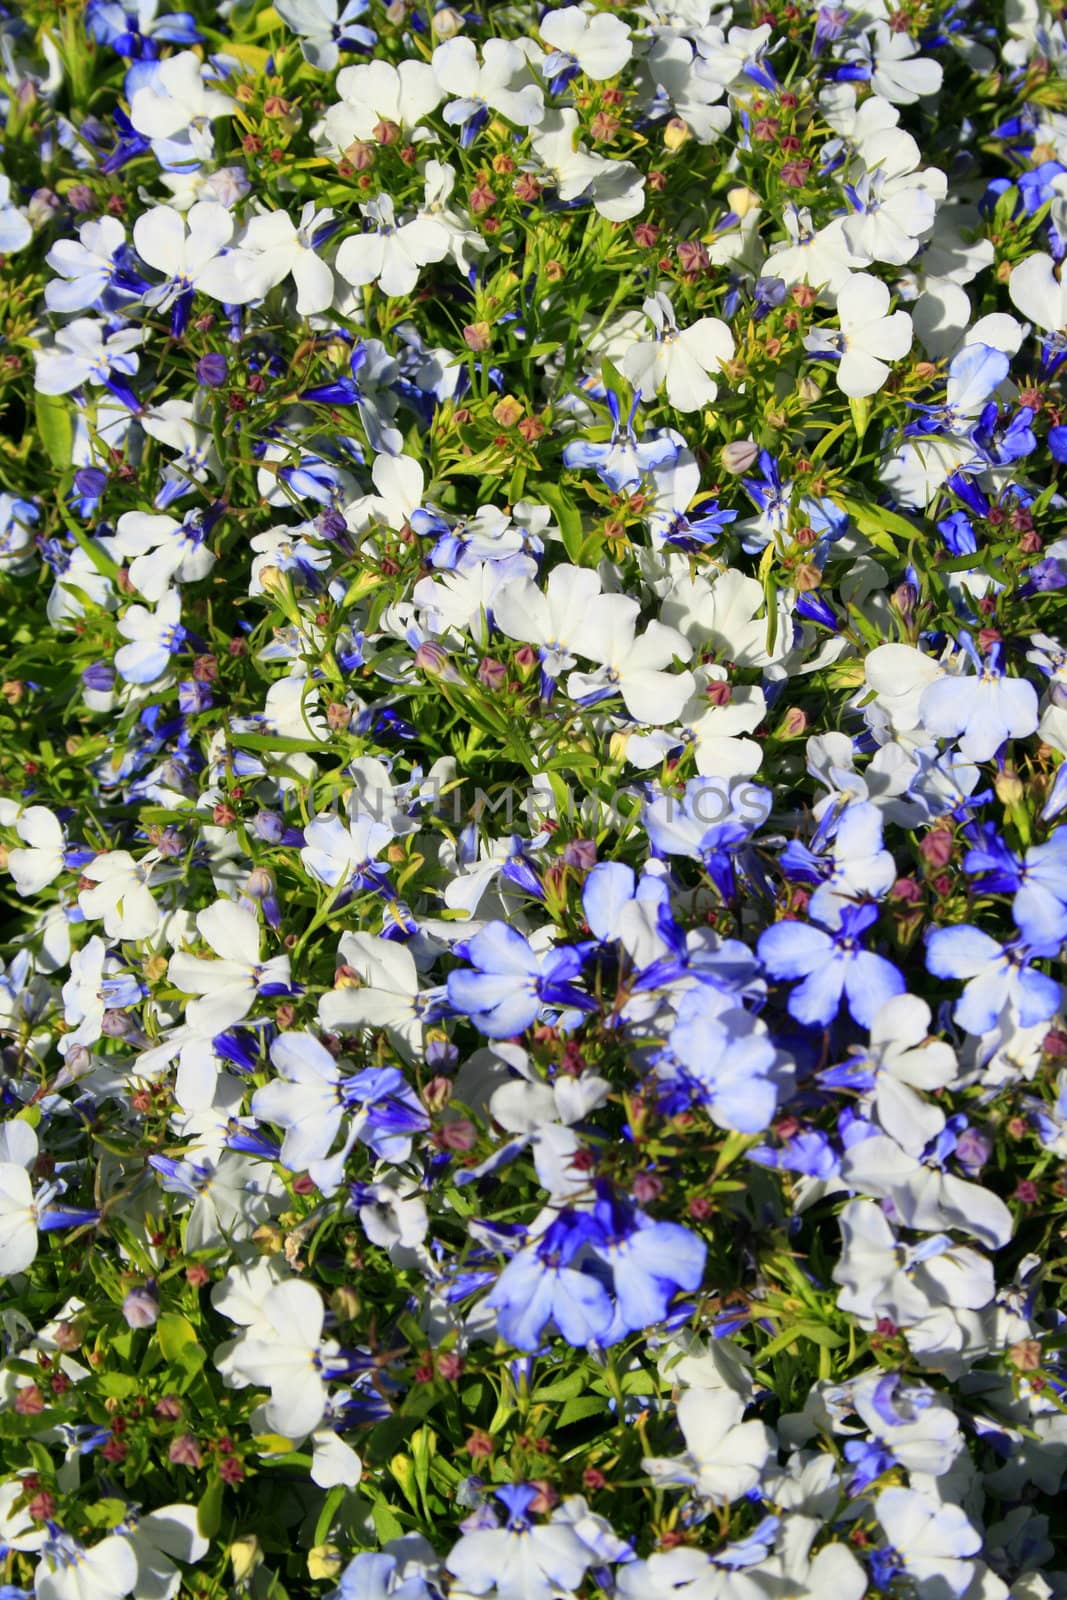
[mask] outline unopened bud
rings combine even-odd
[[[447,40],[459,33],[463,25],[463,17],[450,7],[445,6],[436,11],[432,19],[432,29],[435,36],[441,40]]]
[[[144,1329],[155,1325],[159,1315],[159,1301],[154,1289],[147,1284],[130,1290],[122,1303],[122,1314],[128,1326],[134,1329]]]
[[[257,1537],[253,1535],[247,1535],[234,1541],[230,1544],[228,1552],[234,1579],[238,1583],[244,1582],[261,1563],[263,1559],[263,1552]]]
[[[719,460],[724,470],[733,475],[739,475],[749,470],[759,455],[759,446],[750,439],[732,441],[721,449]]]
[[[665,125],[663,136],[663,144],[668,151],[675,152],[681,148],[690,138],[690,130],[686,122],[681,118],[673,117]]]
[[[1002,804],[1009,807],[1017,805],[1022,801],[1025,791],[1023,783],[1016,772],[1010,768],[1006,768],[998,774],[994,782],[995,793]]]
[[[737,186],[727,191],[727,202],[731,211],[741,219],[760,207],[760,198],[753,190],[746,186]]]
[[[309,1576],[312,1580],[329,1579],[337,1576],[342,1569],[343,1559],[338,1546],[328,1543],[324,1543],[309,1550],[307,1558],[307,1568]]]
[[[492,415],[495,422],[502,427],[512,427],[522,418],[524,408],[521,402],[512,396],[506,396],[493,407]]]
[[[422,1099],[428,1110],[435,1112],[441,1110],[450,1100],[453,1090],[453,1086],[451,1080],[441,1074],[428,1080],[422,1092]]]
[[[348,1285],[340,1285],[332,1291],[330,1298],[330,1307],[339,1321],[345,1322],[354,1320],[361,1310],[361,1299],[355,1289]]]

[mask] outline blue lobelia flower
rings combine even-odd
[[[465,969],[450,973],[448,980],[448,1001],[457,1013],[468,1015],[479,1030],[491,1038],[510,1038],[534,1023],[543,1005],[594,1011],[597,1003],[570,981],[581,970],[581,951],[564,945],[538,956],[524,937],[504,922],[491,922],[456,952],[466,954],[475,970]]]
[[[810,1025],[827,1026],[836,1018],[843,996],[854,1021],[868,1027],[881,1005],[906,989],[904,977],[891,962],[863,948],[862,935],[878,918],[878,907],[869,904],[842,907],[840,928],[833,930],[797,921],[782,921],[765,930],[758,943],[758,954],[771,976],[784,980],[803,979],[787,1000],[787,1010],[797,1021]]]
[[[1009,1001],[1017,1012],[1020,1025],[1027,1027],[1052,1019],[1059,1005],[1060,984],[1029,965],[1035,957],[1055,955],[1059,945],[1034,948],[1019,940],[1003,944],[972,925],[934,929],[927,940],[927,967],[935,976],[968,980],[952,1015],[957,1024],[975,1036],[992,1031]]]
[[[562,1212],[536,1243],[518,1252],[505,1268],[484,1304],[498,1312],[498,1328],[501,1336],[518,1349],[532,1351],[539,1347],[544,1329],[553,1322],[568,1344],[581,1347],[591,1341],[604,1342],[614,1321],[614,1310],[605,1285],[572,1263],[599,1231],[593,1217],[568,1210]]]

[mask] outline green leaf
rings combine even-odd
[[[34,403],[36,430],[47,455],[57,470],[64,471],[71,465],[73,442],[73,422],[70,410],[63,397],[46,395],[36,391]]]
[[[131,1374],[116,1372],[103,1374],[98,1383],[99,1391],[106,1396],[122,1398],[138,1391],[141,1386],[139,1379]]]
[[[215,1476],[197,1505],[197,1521],[199,1530],[204,1538],[213,1539],[217,1534],[221,1525],[222,1504],[224,1487],[221,1478]]]
[[[318,1546],[324,1543],[332,1525],[334,1515],[348,1491],[342,1483],[329,1490],[315,1526],[313,1545]]]
[[[870,419],[871,405],[869,397],[849,397],[849,405],[854,429],[858,440],[862,441]]]
[[[167,1363],[181,1363],[185,1349],[190,1345],[197,1345],[197,1337],[195,1329],[186,1317],[179,1313],[172,1312],[161,1315],[156,1326],[156,1339]]]
[[[405,1531],[404,1526],[385,1500],[377,1500],[373,1506],[372,1515],[376,1532],[381,1543],[385,1543],[393,1539],[401,1537]]]
[[[845,1343],[845,1339],[824,1324],[812,1322],[799,1322],[776,1336],[759,1352],[758,1364],[762,1365],[773,1356],[789,1348],[803,1338],[827,1349],[837,1348]]]
[[[559,525],[565,550],[572,563],[579,566],[583,540],[582,518],[579,510],[562,488],[555,484],[538,484],[535,497],[548,506],[554,514]]]
[[[909,541],[923,538],[923,530],[901,515],[886,508],[868,504],[849,498],[842,498],[841,503],[855,521],[859,531],[871,540],[877,547],[890,554],[897,555],[901,553],[892,536]]]
[[[127,1511],[126,1502],[117,1498],[106,1498],[85,1507],[84,1513],[87,1520],[94,1529],[108,1529],[116,1526],[123,1521]]]
[[[607,1410],[609,1403],[607,1397],[594,1396],[576,1398],[567,1402],[559,1415],[558,1424],[561,1428],[573,1422],[579,1421]]]

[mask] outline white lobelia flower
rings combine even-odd
[[[23,1271],[34,1262],[38,1249],[38,1204],[34,1196],[30,1173],[38,1158],[39,1146],[35,1132],[27,1123],[13,1120],[0,1127],[0,1278],[7,1278]]]
[[[85,1547],[67,1533],[58,1532],[42,1546],[41,1558],[34,1575],[34,1593],[37,1600],[119,1600],[133,1591],[138,1575],[137,1557],[129,1541],[120,1535],[110,1535],[92,1547]]]
[[[182,522],[166,514],[132,511],[121,515],[116,523],[115,544],[122,557],[130,558],[129,577],[135,589],[153,604],[161,602],[172,582],[194,582],[206,576],[215,564],[215,556],[206,543],[206,531],[203,517],[197,512],[188,513]]]
[[[347,0],[342,11],[341,0],[278,0],[276,8],[283,21],[299,36],[302,53],[306,61],[323,72],[332,72],[338,65],[341,50],[368,49],[373,47],[377,39],[375,32],[357,21],[366,11],[366,0]]]
[[[145,339],[145,330],[134,328],[109,332],[106,323],[92,318],[79,318],[56,331],[54,347],[37,350],[34,386],[39,393],[47,395],[67,394],[86,385],[97,387],[107,384],[115,373],[122,379],[137,373],[139,361],[136,351]]]
[[[721,83],[708,74],[706,62],[697,54],[696,47],[681,35],[671,32],[656,36],[640,58],[638,68],[638,85],[644,105],[659,115],[668,110],[685,123],[693,138],[701,145],[711,144],[731,126],[731,113],[727,106],[714,103],[723,99],[724,91]]]
[[[507,580],[516,576],[532,576],[536,569],[531,558],[514,553],[505,560],[481,561],[462,570],[447,572],[438,579],[425,578],[418,581],[411,592],[416,605],[424,609],[427,629],[437,634],[452,629],[467,631],[480,643],[487,641],[488,619],[494,608],[496,594]]]
[[[928,743],[928,738],[922,731],[920,703],[926,688],[944,674],[944,668],[939,661],[910,645],[891,643],[877,646],[867,656],[864,666],[866,691],[874,691],[878,709],[885,715],[890,729],[897,735],[913,734],[916,742]]]
[[[412,293],[423,266],[442,260],[449,250],[450,240],[448,229],[439,218],[421,213],[407,222],[397,224],[393,199],[385,193],[359,208],[374,230],[349,236],[341,244],[336,257],[337,272],[353,287],[361,287],[377,281],[384,295],[395,297]]]
[[[571,698],[582,701],[603,699],[617,691],[622,697],[628,712],[636,721],[662,727],[675,721],[696,686],[692,672],[671,673],[664,670],[677,658],[688,660],[692,652],[687,640],[675,629],[653,620],[639,636],[636,632],[640,607],[636,600],[624,595],[603,595],[589,619],[576,650],[583,657],[601,664],[601,670],[594,674],[572,672],[566,687]]]
[[[345,1101],[340,1089],[341,1075],[336,1060],[316,1038],[307,1032],[286,1032],[277,1037],[271,1047],[271,1061],[280,1076],[255,1091],[252,1101],[252,1116],[286,1130],[279,1159],[290,1171],[303,1172],[316,1162],[324,1161],[331,1149],[344,1117]]]
[[[687,1388],[677,1405],[677,1418],[686,1441],[687,1453],[679,1458],[648,1458],[641,1465],[659,1486],[681,1484],[693,1486],[702,1497],[726,1505],[746,1495],[759,1481],[761,1472],[777,1446],[774,1436],[762,1422],[743,1422],[745,1402],[735,1391],[724,1387],[719,1389]]]
[[[621,364],[623,373],[644,398],[665,389],[669,403],[680,411],[693,411],[713,402],[718,391],[716,382],[709,376],[733,357],[735,349],[733,336],[725,323],[716,318],[702,317],[685,330],[678,329],[671,301],[665,293],[658,291],[643,302],[643,308],[657,335],[653,340],[638,340],[627,348]]]
[[[64,313],[87,309],[98,303],[102,295],[113,286],[120,271],[116,257],[126,243],[125,230],[118,219],[106,215],[83,223],[79,229],[77,239],[61,239],[54,244],[46,256],[46,262],[58,275],[45,286],[45,303],[50,310]]]
[[[265,1294],[260,1310],[261,1321],[241,1339],[229,1362],[234,1375],[256,1385],[271,1388],[271,1398],[263,1410],[269,1430],[291,1440],[303,1439],[321,1423],[327,1404],[327,1381],[332,1373],[345,1365],[337,1360],[339,1345],[322,1339],[324,1308],[319,1292],[310,1283],[291,1280],[279,1284]]]
[[[843,1243],[842,1254],[832,1273],[833,1281],[842,1287],[837,1300],[838,1308],[872,1323],[885,1316],[907,1330],[946,1311],[982,1309],[995,1295],[994,1269],[988,1255],[969,1246],[953,1245],[946,1235],[927,1235],[916,1247],[902,1247],[880,1205],[869,1199],[849,1200],[838,1217]]]
[[[448,237],[448,251],[460,271],[466,276],[474,269],[476,256],[487,253],[488,243],[472,226],[468,217],[454,209],[449,203],[456,183],[456,169],[449,164],[429,159],[424,168],[424,199],[417,216],[437,223],[446,230]]]
[[[250,1238],[257,1227],[267,1222],[286,1191],[270,1162],[254,1160],[226,1149],[211,1155],[205,1148],[192,1148],[196,1159],[179,1159],[151,1155],[149,1164],[159,1177],[160,1188],[166,1193],[178,1195],[193,1202],[184,1226],[184,1248],[189,1254]]]
[[[846,1151],[841,1168],[841,1178],[850,1189],[875,1198],[891,1201],[897,1218],[904,1226],[932,1233],[954,1229],[970,1234],[991,1249],[999,1249],[1012,1237],[1013,1223],[1010,1211],[999,1197],[977,1183],[967,1182],[913,1156],[888,1135],[876,1134],[853,1145]]]
[[[207,153],[211,135],[210,124],[215,118],[232,115],[236,104],[229,96],[205,80],[202,61],[193,51],[183,51],[156,64],[150,83],[134,90],[130,103],[130,120],[135,130],[151,140],[172,140],[181,135],[188,135],[193,151]]]
[[[789,243],[773,245],[767,263],[767,272],[789,285],[803,283],[817,289],[825,288],[831,295],[836,295],[854,270],[870,263],[870,257],[853,252],[845,238],[843,218],[835,218],[821,228],[815,229],[809,209],[787,204],[783,211],[783,222],[789,237]]]
[[[259,993],[289,993],[290,963],[287,955],[260,960],[260,927],[254,915],[229,901],[221,900],[199,912],[195,921],[200,936],[218,956],[214,961],[179,951],[170,958],[168,980],[183,993],[201,997],[186,1004],[186,1021],[200,1033],[214,1035],[246,1018]]]
[[[578,642],[583,637],[601,597],[601,579],[594,569],[562,564],[551,571],[543,592],[532,578],[522,577],[505,584],[495,595],[493,613],[495,625],[508,637],[538,647],[543,672],[553,678],[574,665]]]
[[[30,806],[17,817],[14,826],[25,847],[16,847],[8,851],[6,864],[14,879],[16,889],[21,896],[33,896],[49,885],[64,870],[66,841],[62,825],[52,811],[43,806]]]
[[[897,127],[879,131],[864,141],[860,154],[863,170],[853,178],[849,192],[857,210],[843,222],[843,234],[849,249],[868,260],[903,265],[917,254],[921,238],[932,228],[938,204],[947,194],[947,180],[942,170],[931,167],[920,170],[921,152],[914,138]]]
[[[823,1516],[793,1514],[783,1518],[776,1537],[775,1554],[770,1563],[760,1569],[771,1579],[770,1594],[779,1592],[778,1586],[784,1579],[787,1595],[833,1596],[833,1600],[862,1600],[868,1589],[867,1573],[846,1544],[833,1542],[824,1544],[813,1557],[811,1547],[815,1539],[824,1531],[825,1521]],[[794,1468],[789,1476],[796,1481]]]
[[[629,27],[621,19],[604,12],[588,14],[579,6],[567,6],[547,13],[540,23],[539,32],[552,53],[545,60],[543,69],[546,76],[554,79],[580,71],[593,80],[602,81],[615,77],[628,63],[633,53]]]
[[[448,1569],[458,1581],[449,1588],[453,1595],[495,1596],[495,1600],[554,1600],[559,1594],[571,1595],[581,1584],[585,1571],[596,1558],[572,1526],[554,1519],[545,1525],[534,1525],[528,1513],[529,1503],[535,1499],[538,1491],[530,1484],[515,1484],[495,1491],[510,1512],[505,1527],[480,1527],[462,1535],[447,1557]]]
[[[11,181],[5,173],[0,172],[0,253],[6,255],[15,253],[25,248],[33,240],[33,226],[23,210],[11,200]]]
[[[911,317],[900,310],[887,315],[891,296],[887,284],[867,274],[855,274],[846,280],[837,296],[837,315],[840,326],[839,334],[819,329],[805,336],[804,345],[810,354],[841,357],[836,374],[837,385],[849,398],[863,398],[878,392],[890,374],[890,362],[904,358],[910,349],[913,335]]]
[[[983,1547],[981,1534],[961,1508],[952,1504],[941,1504],[916,1489],[893,1487],[881,1491],[875,1503],[875,1514],[904,1569],[923,1594],[961,1596],[969,1589],[975,1574],[976,1563],[970,1559]]]
[[[408,59],[395,66],[383,60],[375,60],[343,68],[337,77],[336,88],[341,100],[326,111],[321,130],[330,148],[339,156],[355,141],[372,142],[384,125],[391,138],[417,142],[431,131],[418,125],[438,107],[444,93],[432,66],[426,62]]]
[[[710,581],[702,575],[679,577],[668,591],[661,612],[662,621],[683,632],[694,649],[714,650],[718,658],[743,668],[765,668],[785,656],[790,630],[788,600],[779,594],[774,647],[768,647],[769,623],[761,614],[766,600],[763,584],[734,567],[728,567]]]
[[[137,252],[146,263],[165,275],[166,283],[149,291],[145,301],[151,305],[164,307],[196,290],[221,298],[212,289],[212,269],[233,236],[234,221],[229,211],[217,202],[205,200],[196,203],[184,214],[169,205],[155,206],[141,214],[134,224],[133,237]]]
[[[333,813],[321,813],[304,830],[305,844],[300,853],[301,861],[312,877],[336,890],[352,887],[360,889],[375,887],[378,880],[373,864],[394,837],[391,828],[368,813],[359,811],[357,803],[349,806],[347,822]]]
[[[644,207],[644,178],[632,163],[604,158],[590,153],[578,137],[579,123],[577,113],[570,109],[547,112],[538,132],[531,137],[531,147],[541,172],[557,188],[561,202],[570,204],[584,197],[590,200],[598,214],[613,222],[625,221],[639,214]],[[550,18],[561,13],[549,13]]]
[[[946,1121],[941,1109],[924,1099],[919,1091],[934,1091],[952,1084],[960,1072],[953,1049],[945,1042],[928,1037],[931,1019],[929,1006],[918,997],[906,994],[892,998],[878,1011],[871,1025],[869,1047],[850,1063],[873,1074],[872,1104],[880,1126],[910,1154],[918,1155],[941,1131]]]
[[[493,111],[520,127],[537,126],[544,115],[543,92],[531,79],[526,54],[517,42],[492,37],[483,44],[481,64],[474,40],[459,35],[442,43],[433,52],[432,63],[439,85],[450,99],[442,114],[448,124],[463,128],[462,142],[468,146]]]
[[[697,772],[704,776],[731,777],[752,776],[758,771],[762,760],[762,749],[757,741],[743,737],[757,728],[766,714],[765,693],[757,686],[731,685],[724,668],[709,666],[697,669],[695,697],[683,708],[681,719],[695,748]]]
[[[1027,257],[1012,270],[1008,285],[1010,298],[1019,311],[1044,333],[1062,335],[1067,328],[1067,284],[1060,280],[1052,257],[1044,253],[1037,253]]]
[[[175,459],[164,468],[162,488],[154,501],[158,510],[189,492],[193,482],[202,482],[209,478],[221,478],[221,466],[212,435],[205,425],[207,418],[196,401],[168,399],[139,416],[139,424],[145,433],[176,453]]]
[[[873,93],[894,105],[908,105],[937,93],[943,81],[943,69],[939,62],[921,53],[919,44],[906,32],[895,31],[884,21],[876,21],[867,36],[872,69],[870,82]]]
[[[291,275],[297,291],[296,310],[301,317],[324,312],[334,300],[335,284],[331,267],[315,252],[333,232],[334,212],[328,208],[319,210],[311,200],[304,205],[298,222],[294,222],[285,211],[275,210],[251,217],[238,247],[216,261],[200,282],[202,291],[226,303],[243,304],[261,298]]]
[[[21,1478],[14,1477],[0,1487],[0,1545],[8,1551],[31,1552],[39,1551],[48,1538],[48,1530],[31,1517],[26,1502],[26,1495]],[[16,1503],[21,1500],[23,1504],[16,1509]]]
[[[403,1055],[410,1060],[421,1047],[426,998],[421,993],[413,955],[407,946],[365,932],[343,934],[339,949],[339,958],[357,974],[358,986],[348,985],[328,991],[320,999],[318,1013],[321,1026],[331,1031],[344,1031],[359,1028],[384,1028]]]
[[[129,642],[116,651],[114,659],[116,670],[126,682],[141,685],[154,683],[167,671],[173,654],[184,643],[185,631],[181,625],[181,597],[177,590],[166,590],[154,612],[140,605],[131,605],[117,622],[119,634]]]
[[[197,1507],[171,1503],[145,1515],[128,1515],[123,1525],[125,1538],[136,1559],[137,1575],[134,1588],[135,1600],[174,1600],[182,1583],[182,1574],[178,1562],[194,1564],[202,1560],[211,1543],[199,1530]]]
[[[159,858],[154,851],[138,862],[125,850],[103,852],[81,869],[82,879],[88,879],[94,887],[82,889],[78,897],[79,907],[88,920],[103,919],[105,933],[110,940],[128,939],[133,940],[152,938],[162,920],[160,910],[148,886],[148,879]]]

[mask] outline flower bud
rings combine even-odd
[[[248,1579],[256,1568],[263,1562],[263,1552],[256,1535],[247,1535],[232,1542],[228,1552],[235,1583],[241,1583]]]
[[[430,675],[452,682],[461,681],[460,676],[451,664],[447,652],[439,645],[432,641],[424,641],[416,650],[414,660],[416,667]]]
[[[734,214],[741,218],[760,208],[760,198],[753,190],[746,186],[737,186],[727,191],[727,203]]]
[[[267,810],[260,810],[252,820],[252,829],[258,837],[268,844],[279,844],[285,832],[285,825],[284,820],[280,814]]]
[[[734,475],[739,475],[749,470],[759,455],[759,446],[750,439],[732,441],[721,449],[719,460],[724,470]]]
[[[355,1289],[348,1285],[340,1285],[334,1289],[330,1297],[330,1307],[340,1322],[352,1321],[359,1314],[361,1307],[361,1299]]]
[[[663,143],[668,151],[675,152],[681,148],[690,137],[690,130],[686,122],[681,118],[673,117],[665,125],[663,136]]]
[[[451,1081],[443,1075],[436,1075],[427,1082],[422,1091],[422,1099],[428,1110],[432,1112],[440,1111],[447,1104],[451,1097],[453,1089]]]
[[[307,1558],[307,1568],[310,1579],[329,1579],[337,1576],[342,1569],[343,1561],[340,1551],[336,1545],[325,1543],[309,1550]]]
[[[1010,807],[1020,804],[1024,796],[1025,791],[1023,783],[1015,771],[1010,768],[1006,768],[994,779],[994,787],[997,797],[1003,805]]]
[[[153,1285],[146,1284],[130,1290],[122,1303],[122,1314],[128,1326],[134,1329],[144,1329],[155,1325],[159,1315],[159,1301]]]
[[[451,7],[445,6],[435,12],[432,19],[432,30],[436,38],[440,40],[446,40],[453,37],[461,31],[463,24],[463,17]]]

